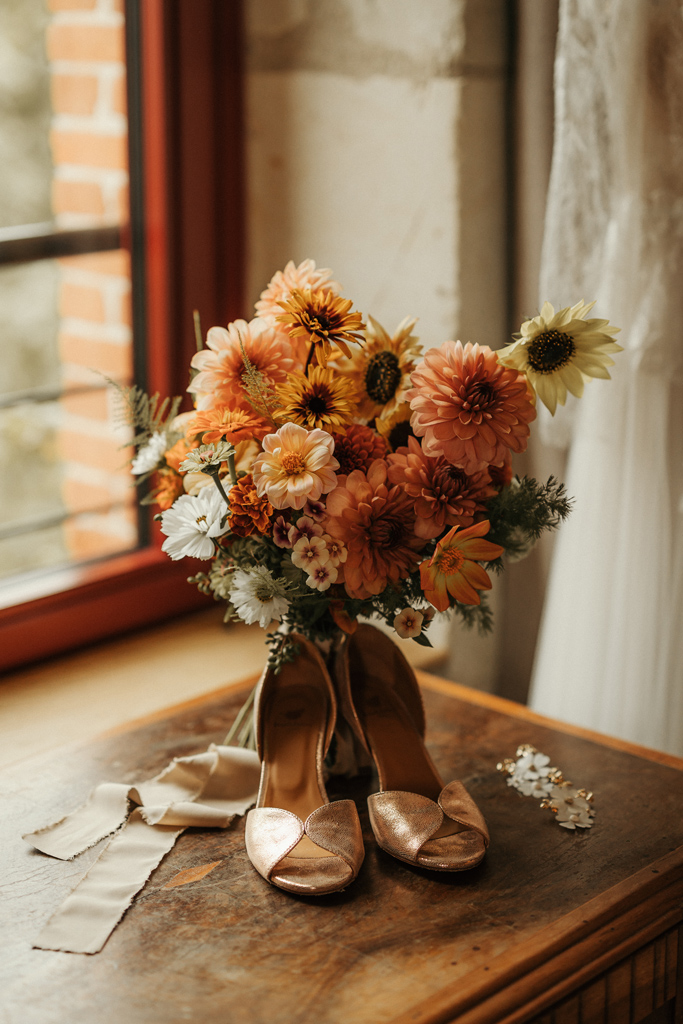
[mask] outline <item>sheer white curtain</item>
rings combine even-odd
[[[566,483],[576,499],[574,512],[558,534],[533,677],[530,703],[537,711],[683,756],[683,5],[673,0],[562,0],[555,71],[556,87],[555,136],[543,250],[540,296],[562,307],[581,299],[597,299],[594,315],[604,316],[623,328],[617,339],[626,349],[616,357],[612,382],[591,381],[584,396],[545,426],[551,443],[571,443]]]

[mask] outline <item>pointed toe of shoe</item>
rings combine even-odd
[[[355,877],[355,872],[339,855],[330,857],[310,858],[285,857],[276,867],[270,877],[271,883],[289,892],[301,895],[323,895],[339,891],[351,883]]]
[[[486,846],[483,836],[473,830],[467,830],[453,835],[432,839],[423,844],[416,858],[418,864],[422,867],[438,871],[463,871],[476,867],[484,858],[486,851]]]

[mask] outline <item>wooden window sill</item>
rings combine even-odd
[[[3,723],[0,767],[40,752],[83,741],[102,732],[241,681],[260,672],[267,653],[261,628],[237,623],[222,625],[223,606],[216,606],[110,641],[101,643],[8,675],[0,685],[0,719]],[[437,668],[446,653],[443,649],[427,649],[405,640],[405,652],[415,666]]]

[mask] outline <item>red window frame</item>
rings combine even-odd
[[[138,53],[143,216],[138,239],[127,232],[132,252],[142,251],[144,311],[137,310],[139,326],[146,334],[146,387],[165,395],[184,394],[194,343],[192,310],[199,309],[204,327],[226,323],[242,314],[244,250],[242,128],[242,31],[240,3],[213,0],[127,0],[127,19],[135,19]],[[39,586],[43,593],[26,594],[13,587],[17,602],[0,609],[0,672],[171,617],[210,602],[185,580],[202,563],[172,562],[161,550],[162,537],[153,523],[148,544],[133,552],[92,564],[47,574]]]

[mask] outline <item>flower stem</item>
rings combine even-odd
[[[236,471],[234,454],[228,456],[227,461],[230,478],[233,485],[237,483],[237,476]]]
[[[229,498],[223,486],[218,474],[217,468],[215,472],[211,472],[209,474],[212,478],[219,492],[229,507]],[[204,472],[210,472],[207,470],[204,470]],[[232,481],[236,483],[236,480]]]
[[[195,338],[197,352],[202,351],[203,347],[203,342],[201,330],[200,316],[199,311],[195,309],[193,312],[193,318]]]
[[[256,687],[254,687],[239,712],[222,745],[228,746],[238,733],[245,722],[246,717],[252,710],[256,691]],[[244,735],[245,731],[250,734],[253,720],[247,724],[247,729],[242,731],[243,734],[238,742],[239,747],[247,745],[240,741],[249,739],[249,735]]]
[[[311,363],[312,359],[315,349],[315,342],[316,341],[312,340],[304,370],[304,375],[307,375],[308,368]]]

